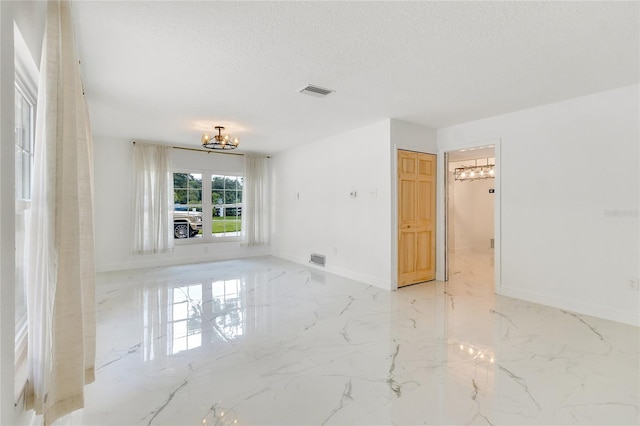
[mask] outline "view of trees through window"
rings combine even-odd
[[[174,173],[174,238],[203,238],[203,232],[211,228],[211,237],[228,237],[239,236],[241,229],[242,199],[243,180],[242,176],[232,176],[207,173]],[[210,190],[211,198],[203,197]]]
[[[174,200],[176,204],[185,205],[193,205],[199,207],[201,212],[202,202],[202,175],[200,174],[174,173]]]

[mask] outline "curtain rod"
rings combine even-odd
[[[208,154],[212,153],[217,154],[232,155],[238,156],[242,156],[246,155],[242,153],[224,152],[222,151],[208,150],[178,146],[171,146],[171,148],[176,149],[185,150],[189,151],[204,152]],[[132,141],[132,144],[135,145],[137,141]],[[271,158],[270,156],[266,156],[266,158]]]

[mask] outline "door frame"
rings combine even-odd
[[[494,225],[494,288],[497,292],[502,284],[502,275],[501,271],[502,259],[501,228],[501,200],[502,178],[501,168],[502,164],[500,138],[485,141],[461,143],[439,149],[438,156],[437,184],[436,253],[436,279],[443,281],[448,281],[449,277],[448,240],[449,213],[448,208],[448,160],[449,152],[472,148],[479,148],[494,145],[495,162]]]

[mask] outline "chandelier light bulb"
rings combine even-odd
[[[456,181],[473,181],[481,179],[485,179],[494,178],[495,173],[494,170],[495,165],[491,164],[490,165],[487,160],[487,165],[472,165],[456,167],[454,170],[454,177]]]

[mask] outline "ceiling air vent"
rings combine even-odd
[[[328,89],[327,89],[312,85],[308,85],[299,91],[300,93],[316,97],[323,97],[335,91]]]

